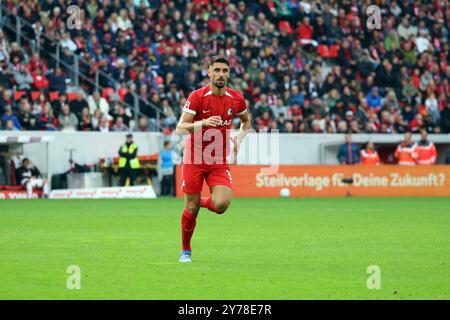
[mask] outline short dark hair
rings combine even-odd
[[[209,63],[209,67],[210,67],[215,63],[223,63],[227,64],[228,67],[230,64],[228,60],[224,57],[218,56],[214,56],[216,57],[213,57]]]

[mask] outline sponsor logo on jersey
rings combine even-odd
[[[232,122],[232,120],[223,120],[219,122],[218,122],[217,126],[227,126],[231,124]]]

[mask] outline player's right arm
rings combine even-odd
[[[221,116],[213,116],[209,118],[197,121],[193,121],[195,115],[187,112],[183,112],[177,125],[176,132],[178,134],[186,134],[194,132],[195,129],[199,129],[203,128],[214,127],[221,121]]]
[[[206,128],[217,125],[221,121],[221,117],[217,116],[213,116],[207,119],[199,120],[194,122],[194,118],[197,112],[201,112],[200,107],[201,104],[199,100],[195,91],[190,94],[183,108],[183,112],[182,113],[176,129],[176,133],[181,135],[191,133],[196,129]]]

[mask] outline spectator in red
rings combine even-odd
[[[46,73],[48,70],[48,68],[41,57],[40,57],[39,53],[36,52],[35,54],[34,52],[30,59],[28,64],[27,65],[27,69],[31,74],[33,77],[39,68],[40,69],[42,74]]]
[[[53,112],[50,105],[49,104],[45,104],[41,114],[39,118],[40,129],[43,130],[51,131],[58,130],[58,122],[56,118],[54,117]]]
[[[312,25],[310,23],[310,18],[306,16],[305,16],[299,26],[298,35],[298,40],[303,41],[301,40],[310,40],[312,39],[313,29]],[[305,42],[302,43],[310,43],[307,41]]]
[[[410,122],[409,127],[411,132],[419,132],[420,129],[424,127],[425,123],[422,114],[419,113],[415,115],[414,119]]]
[[[298,116],[301,117],[302,115],[302,110],[299,105],[298,103],[293,103],[289,109],[288,108],[287,117],[288,119],[292,119],[294,116]]]
[[[49,87],[49,83],[46,77],[43,75],[41,67],[36,70],[36,74],[33,77],[33,85],[35,89],[39,90],[43,90],[48,88]]]
[[[219,18],[217,14],[217,11],[214,10],[210,18],[209,19],[207,25],[208,23],[209,33],[211,34],[215,32],[219,29],[220,33],[223,33],[225,29],[225,28],[222,22]]]

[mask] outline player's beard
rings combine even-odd
[[[224,79],[219,79],[215,81],[214,84],[218,89],[221,89],[225,87],[227,83],[228,82]]]

